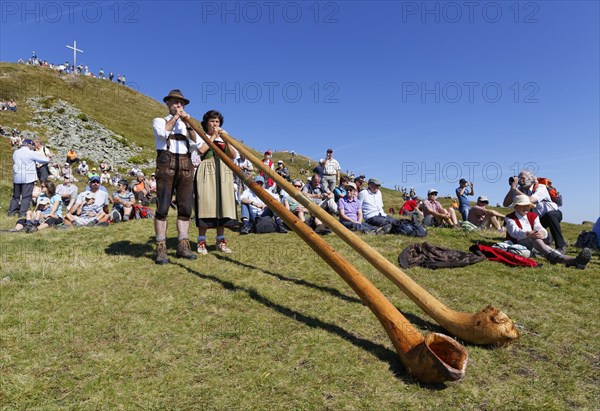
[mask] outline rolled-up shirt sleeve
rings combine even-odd
[[[171,135],[172,131],[166,131],[165,127],[166,125],[166,120],[163,118],[155,118],[153,121],[153,128],[155,136],[155,138],[165,140]]]

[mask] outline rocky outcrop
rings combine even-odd
[[[37,97],[28,99],[27,103],[32,107],[34,114],[32,121],[27,123],[29,126],[46,129],[46,144],[61,158],[66,157],[66,153],[72,146],[81,158],[86,158],[98,163],[106,159],[112,166],[123,167],[132,167],[129,159],[138,155],[143,149],[108,129],[65,101],[58,100],[50,106],[47,99]],[[153,161],[145,164],[139,164],[140,168],[153,167]]]

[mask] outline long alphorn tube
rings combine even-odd
[[[462,346],[452,338],[436,333],[429,334],[425,337],[400,313],[372,283],[314,232],[235,165],[232,160],[209,139],[201,128],[189,122],[191,126],[227,166],[272,210],[291,228],[329,265],[344,279],[381,322],[400,357],[401,361],[411,375],[426,383],[438,383],[458,380],[464,376],[468,355]]]
[[[467,313],[451,310],[425,290],[401,270],[356,235],[341,224],[332,216],[305,196],[288,182],[260,161],[248,150],[226,133],[222,133],[222,138],[229,144],[233,146],[263,172],[270,177],[291,196],[308,209],[310,213],[322,221],[328,226],[342,239],[403,291],[412,300],[434,320],[452,334],[465,341],[476,344],[502,346],[507,345],[519,338],[519,333],[514,323],[506,314],[490,305],[476,313]]]

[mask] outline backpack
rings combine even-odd
[[[583,231],[579,235],[575,247],[582,248],[598,249],[599,247],[598,239],[596,233],[592,231],[588,232],[589,231]]]
[[[153,218],[154,216],[154,211],[148,207],[143,205],[135,204],[134,207],[134,215],[136,219],[142,219]]]
[[[270,217],[264,217],[258,216],[260,217],[256,217],[254,224],[254,230],[256,234],[268,233],[272,233],[277,231],[277,227],[275,221]]]
[[[563,205],[562,196],[556,189],[552,184],[551,180],[547,178],[541,177],[537,178],[538,183],[534,184],[533,189],[532,187],[532,192],[535,192],[540,183],[546,186],[552,201],[560,207]]]

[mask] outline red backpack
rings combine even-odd
[[[532,192],[535,192],[540,183],[546,186],[552,201],[560,207],[563,203],[562,199],[562,195],[556,189],[552,184],[551,180],[547,178],[541,177],[537,178],[538,183],[534,184],[532,188]]]

